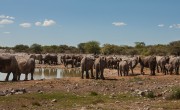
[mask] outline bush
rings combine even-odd
[[[173,87],[171,94],[170,92],[169,96],[166,97],[166,99],[175,100],[179,100],[180,98],[180,87],[175,87],[174,89]]]

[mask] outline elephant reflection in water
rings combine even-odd
[[[56,78],[57,74],[57,69],[53,69],[45,68],[44,71],[44,76],[48,78]]]

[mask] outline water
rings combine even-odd
[[[81,73],[79,68],[71,69],[72,70],[68,69],[64,69],[50,68],[36,68],[34,74],[34,80],[47,79],[61,78],[68,77],[80,77]],[[0,81],[4,81],[6,77],[7,74],[5,73],[1,73],[0,71]],[[24,74],[21,74],[20,80],[24,80],[25,76]],[[12,72],[9,77],[9,80],[12,80],[13,74],[12,76]],[[28,80],[30,80],[31,76],[31,74],[28,74]]]

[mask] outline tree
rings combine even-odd
[[[169,43],[169,47],[171,54],[180,56],[180,40],[178,41],[174,41]]]
[[[28,52],[29,46],[21,44],[19,45],[14,46],[14,48],[13,48],[15,52]]]
[[[87,53],[99,54],[100,52],[100,43],[96,41],[88,41],[90,42],[86,42],[84,47],[85,47],[86,54]]]
[[[143,42],[135,42],[135,48],[140,48],[145,47],[145,43]]]
[[[81,53],[85,53],[85,44],[87,43],[80,43],[78,44],[78,48],[80,52]]]
[[[34,43],[36,44],[32,44],[30,47],[31,52],[40,54],[42,52],[42,48],[41,45]]]

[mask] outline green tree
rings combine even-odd
[[[40,54],[42,51],[42,46],[38,44],[34,43],[36,44],[32,44],[30,47],[31,52]]]
[[[174,41],[169,43],[169,45],[170,53],[174,55],[178,55],[179,57],[180,53],[180,40],[176,41]]]
[[[85,44],[85,49],[86,53],[88,53],[99,54],[100,52],[100,43],[96,41],[90,41],[86,43]]]
[[[16,52],[28,52],[29,46],[21,44],[19,45],[14,46],[13,50]]]
[[[79,43],[78,46],[77,46],[80,52],[81,53],[85,53],[85,44],[87,43]]]

